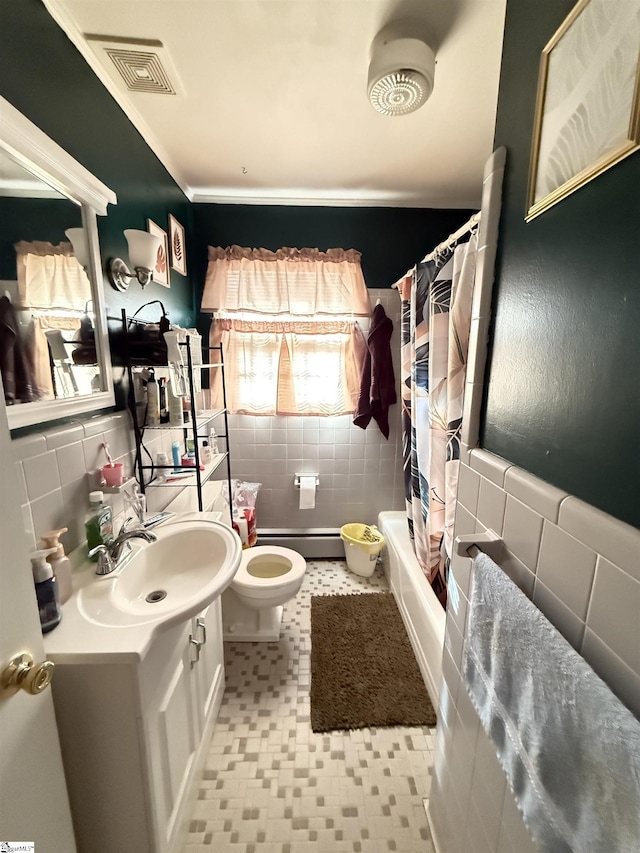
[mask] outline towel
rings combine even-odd
[[[1,296],[0,301],[0,369],[4,390],[5,401],[7,405],[12,405],[17,402],[30,402],[36,399],[37,395],[34,390],[34,384],[30,362],[22,339],[19,319],[16,311],[8,296]]]
[[[474,576],[463,662],[463,679],[485,731],[497,748],[498,756],[532,837],[548,853],[637,853],[640,848],[640,723],[580,656],[489,557],[481,553],[474,559]]]
[[[373,312],[371,326],[367,341],[367,347],[361,377],[360,392],[354,416],[353,423],[365,430],[373,417],[383,434],[388,440],[389,434],[388,410],[390,405],[396,403],[396,388],[390,344],[393,327],[392,321],[388,318],[382,305],[377,305]]]

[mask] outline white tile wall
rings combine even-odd
[[[40,534],[53,528],[68,527],[68,531],[61,539],[68,553],[85,540],[84,518],[88,503],[88,494],[96,485],[95,472],[107,461],[102,444],[107,441],[113,458],[125,464],[125,476],[132,477],[135,445],[128,412],[121,412],[14,439],[12,445],[18,476],[22,514],[31,547],[35,547]],[[182,438],[182,430],[163,430],[156,433],[148,432],[144,442],[153,456],[160,450],[170,452],[171,442],[176,438]],[[168,488],[148,490],[147,503],[150,511],[160,510],[183,489]],[[119,524],[124,509],[123,500],[120,494],[106,493]]]
[[[390,436],[387,442],[373,420],[365,431],[353,425],[351,416],[326,418],[314,417],[258,417],[235,415],[230,417],[232,477],[262,484],[257,503],[257,521],[259,529],[279,530],[336,529],[349,522],[374,523],[380,510],[402,509],[404,505],[404,486],[402,465],[401,406],[399,402],[390,410]],[[396,380],[399,388],[400,378],[400,297],[395,289],[369,289],[372,306],[378,298],[395,326],[391,342]],[[316,507],[308,510],[299,510],[299,490],[293,486],[295,473],[318,473],[320,482],[316,495]]]
[[[639,717],[640,711],[640,532],[587,505],[483,450],[472,450],[469,465],[461,464],[454,535],[480,530],[490,521],[504,536],[503,550],[491,554],[617,695]],[[438,721],[456,721],[442,726],[436,738],[435,771],[429,805],[429,813],[438,853],[535,853],[538,849],[529,836],[496,757],[495,748],[480,725],[460,676],[464,623],[469,593],[470,559],[454,556],[451,572],[461,595],[457,613],[448,612],[443,663],[445,686]]]
[[[94,486],[93,472],[107,461],[101,448],[106,428],[123,433],[123,445],[132,446],[132,438],[129,434],[128,415],[120,414],[104,416],[14,439],[12,445],[21,491],[20,499],[25,526],[31,547],[35,547],[40,534],[53,528],[68,527],[70,531],[61,538],[66,550],[71,551],[84,540],[84,517],[88,504],[88,493]],[[121,461],[125,461],[127,474],[131,473],[131,455],[122,453],[116,457]],[[114,496],[114,509],[121,513],[122,503],[120,496]]]
[[[536,573],[538,581],[544,584],[584,622],[592,589],[596,562],[596,553],[576,539],[552,523],[545,521],[540,547]]]

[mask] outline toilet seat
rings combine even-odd
[[[252,591],[259,598],[261,593],[270,594],[302,581],[306,568],[306,561],[301,555],[291,549],[275,546],[256,546],[243,551],[241,563],[232,581],[232,586],[238,593],[251,597]]]

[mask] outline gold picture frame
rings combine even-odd
[[[169,213],[169,240],[171,267],[183,276],[187,276],[185,237],[185,228]]]
[[[168,247],[167,232],[150,219],[147,219],[147,231],[152,234],[161,238],[161,246],[158,252],[156,264],[153,270],[153,280],[155,283],[165,287],[170,287],[169,272]]]
[[[527,222],[640,148],[640,5],[636,3],[615,3],[610,0],[580,0],[542,51],[540,66],[525,218]]]

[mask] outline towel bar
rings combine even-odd
[[[491,529],[487,529],[484,533],[476,533],[457,536],[454,541],[454,551],[459,556],[466,557],[471,556],[469,552],[472,547],[476,547],[483,551],[482,545],[500,543],[503,539]]]

